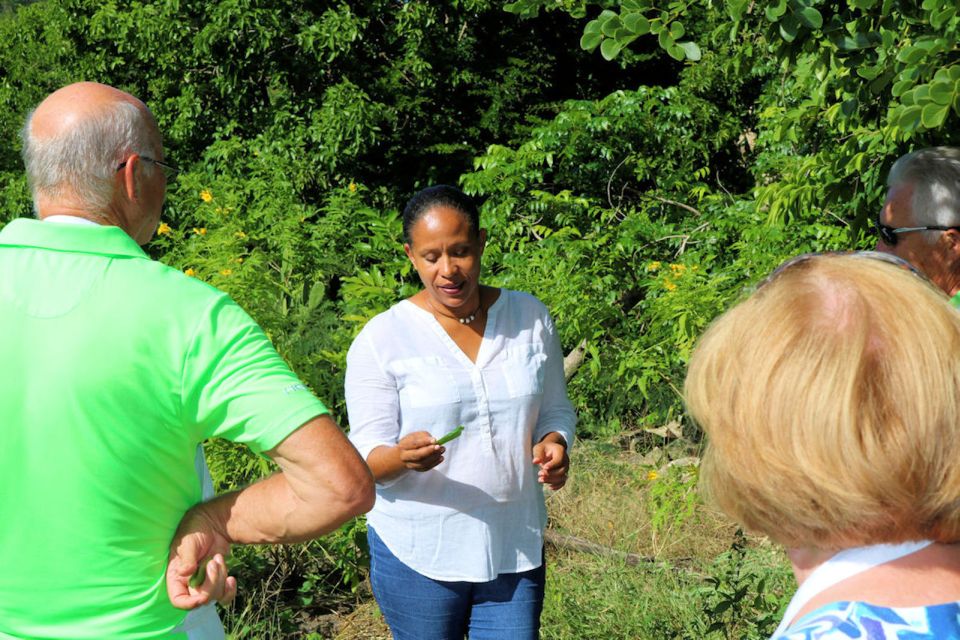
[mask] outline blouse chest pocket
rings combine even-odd
[[[516,398],[543,394],[544,367],[547,357],[538,345],[527,345],[522,347],[512,348],[505,352],[504,357],[503,371],[508,388],[509,397]]]
[[[447,365],[438,357],[420,357],[393,361],[391,366],[396,379],[401,403],[413,408],[419,408],[459,403],[461,399],[456,380]]]

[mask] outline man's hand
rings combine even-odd
[[[233,600],[237,591],[236,579],[228,575],[228,570],[224,557],[229,555],[230,543],[214,526],[213,519],[203,513],[203,505],[198,505],[187,512],[181,522],[171,545],[166,576],[168,596],[175,607],[188,610],[201,606],[213,600],[225,605]],[[201,564],[205,565],[205,578],[199,586],[193,587],[189,585],[191,577],[200,568]]]
[[[566,451],[566,445],[562,437],[556,433],[550,433],[533,447],[533,464],[541,465],[538,474],[538,481],[556,491],[562,488],[566,484],[569,467],[569,458]]]

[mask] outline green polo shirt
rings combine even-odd
[[[170,605],[164,579],[170,541],[184,512],[200,500],[201,488],[193,464],[197,443],[214,436],[245,443],[257,452],[271,449],[302,424],[327,411],[288,368],[257,324],[223,292],[148,258],[136,243],[119,228],[78,226],[17,219],[0,232],[0,523],[0,638],[167,638],[186,613]]]

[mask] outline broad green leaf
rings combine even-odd
[[[808,6],[800,10],[797,15],[800,21],[806,26],[811,29],[820,29],[823,25],[823,17],[817,9]]]
[[[613,39],[604,39],[600,46],[601,53],[604,58],[609,61],[614,59],[618,55],[622,48],[620,43]]]
[[[954,81],[960,81],[960,64],[954,64],[947,69],[950,79]]]
[[[599,20],[595,19],[588,22],[584,29],[584,34],[602,34],[602,26]]]
[[[795,17],[790,14],[779,23],[779,31],[782,38],[788,42],[793,42],[798,34],[799,28],[799,23]]]
[[[678,21],[674,21],[676,22],[671,23],[669,29],[670,34],[673,39],[676,40],[680,39],[686,33],[683,24]]]
[[[843,115],[848,118],[852,116],[856,113],[858,105],[858,100],[855,98],[851,98],[846,100],[841,104],[841,108],[840,110]]]
[[[677,44],[674,44],[667,48],[667,53],[676,60],[681,61],[685,59],[686,55],[685,49]]]
[[[877,0],[851,0],[850,4],[853,8],[864,9],[869,9],[873,8],[876,4]]]
[[[695,42],[689,41],[685,42],[679,43],[679,45],[684,51],[687,59],[693,61],[698,61],[702,58],[702,53],[699,47]]]
[[[915,130],[919,126],[922,113],[922,108],[914,105],[904,108],[901,112],[898,119],[897,125],[906,131],[910,132]]]
[[[925,10],[930,11],[937,9],[941,6],[941,0],[924,0],[921,7]]]
[[[637,35],[646,35],[650,30],[650,23],[641,13],[631,13],[622,17],[622,20],[625,27]]]
[[[622,9],[626,11],[641,11],[650,7],[650,3],[646,1],[640,0],[622,0],[621,5]]]
[[[608,37],[614,37],[617,31],[624,27],[619,17],[615,15],[602,22],[602,33]]]
[[[658,38],[659,44],[662,49],[669,51],[670,47],[676,45],[673,39],[665,29],[659,33]]]
[[[945,82],[936,82],[930,85],[930,90],[929,94],[930,100],[937,104],[949,106],[953,102],[955,94],[955,83],[947,81]]]
[[[931,14],[930,21],[931,26],[937,29],[940,29],[946,25],[946,23],[953,19],[957,13],[957,7],[953,6],[946,6],[940,11],[935,11]]]
[[[915,64],[921,60],[922,58],[926,56],[926,51],[915,46],[909,46],[902,49],[897,55],[897,61],[910,65]]]
[[[934,129],[942,125],[949,110],[949,105],[941,105],[934,103],[927,103],[922,110],[921,121],[924,127],[930,129]]]
[[[867,80],[872,80],[877,77],[880,73],[883,68],[879,65],[875,66],[864,66],[858,67],[856,71],[859,76]]]
[[[772,4],[767,7],[764,12],[767,19],[771,22],[776,22],[786,13],[787,7],[787,0],[779,0],[774,4]]]
[[[892,70],[887,70],[886,72],[880,75],[868,85],[870,92],[874,94],[880,94],[889,85],[894,74]]]
[[[588,51],[592,51],[600,44],[603,39],[603,35],[599,33],[589,33],[591,34],[584,33],[580,41],[581,48]]]
[[[902,98],[905,93],[914,85],[913,81],[908,78],[904,78],[903,80],[899,80],[895,83],[890,91],[894,96],[898,98]]]
[[[737,22],[743,19],[744,15],[745,15],[749,0],[728,0],[726,3],[726,8],[731,19]]]

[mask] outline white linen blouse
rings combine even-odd
[[[427,472],[406,471],[398,477],[377,484],[377,501],[367,520],[393,554],[405,564],[424,575],[437,580],[483,582],[495,579],[499,574],[523,572],[541,566],[546,511],[537,468],[532,462],[532,446],[550,432],[559,432],[570,447],[573,443],[576,418],[567,396],[560,343],[546,307],[530,294],[501,289],[499,298],[491,305],[476,364],[469,359],[429,312],[406,300],[370,320],[354,341],[348,353],[345,389],[351,440],[365,460],[376,446],[394,446],[403,435],[425,430],[437,438],[463,424],[463,434],[447,443],[443,462]]]

